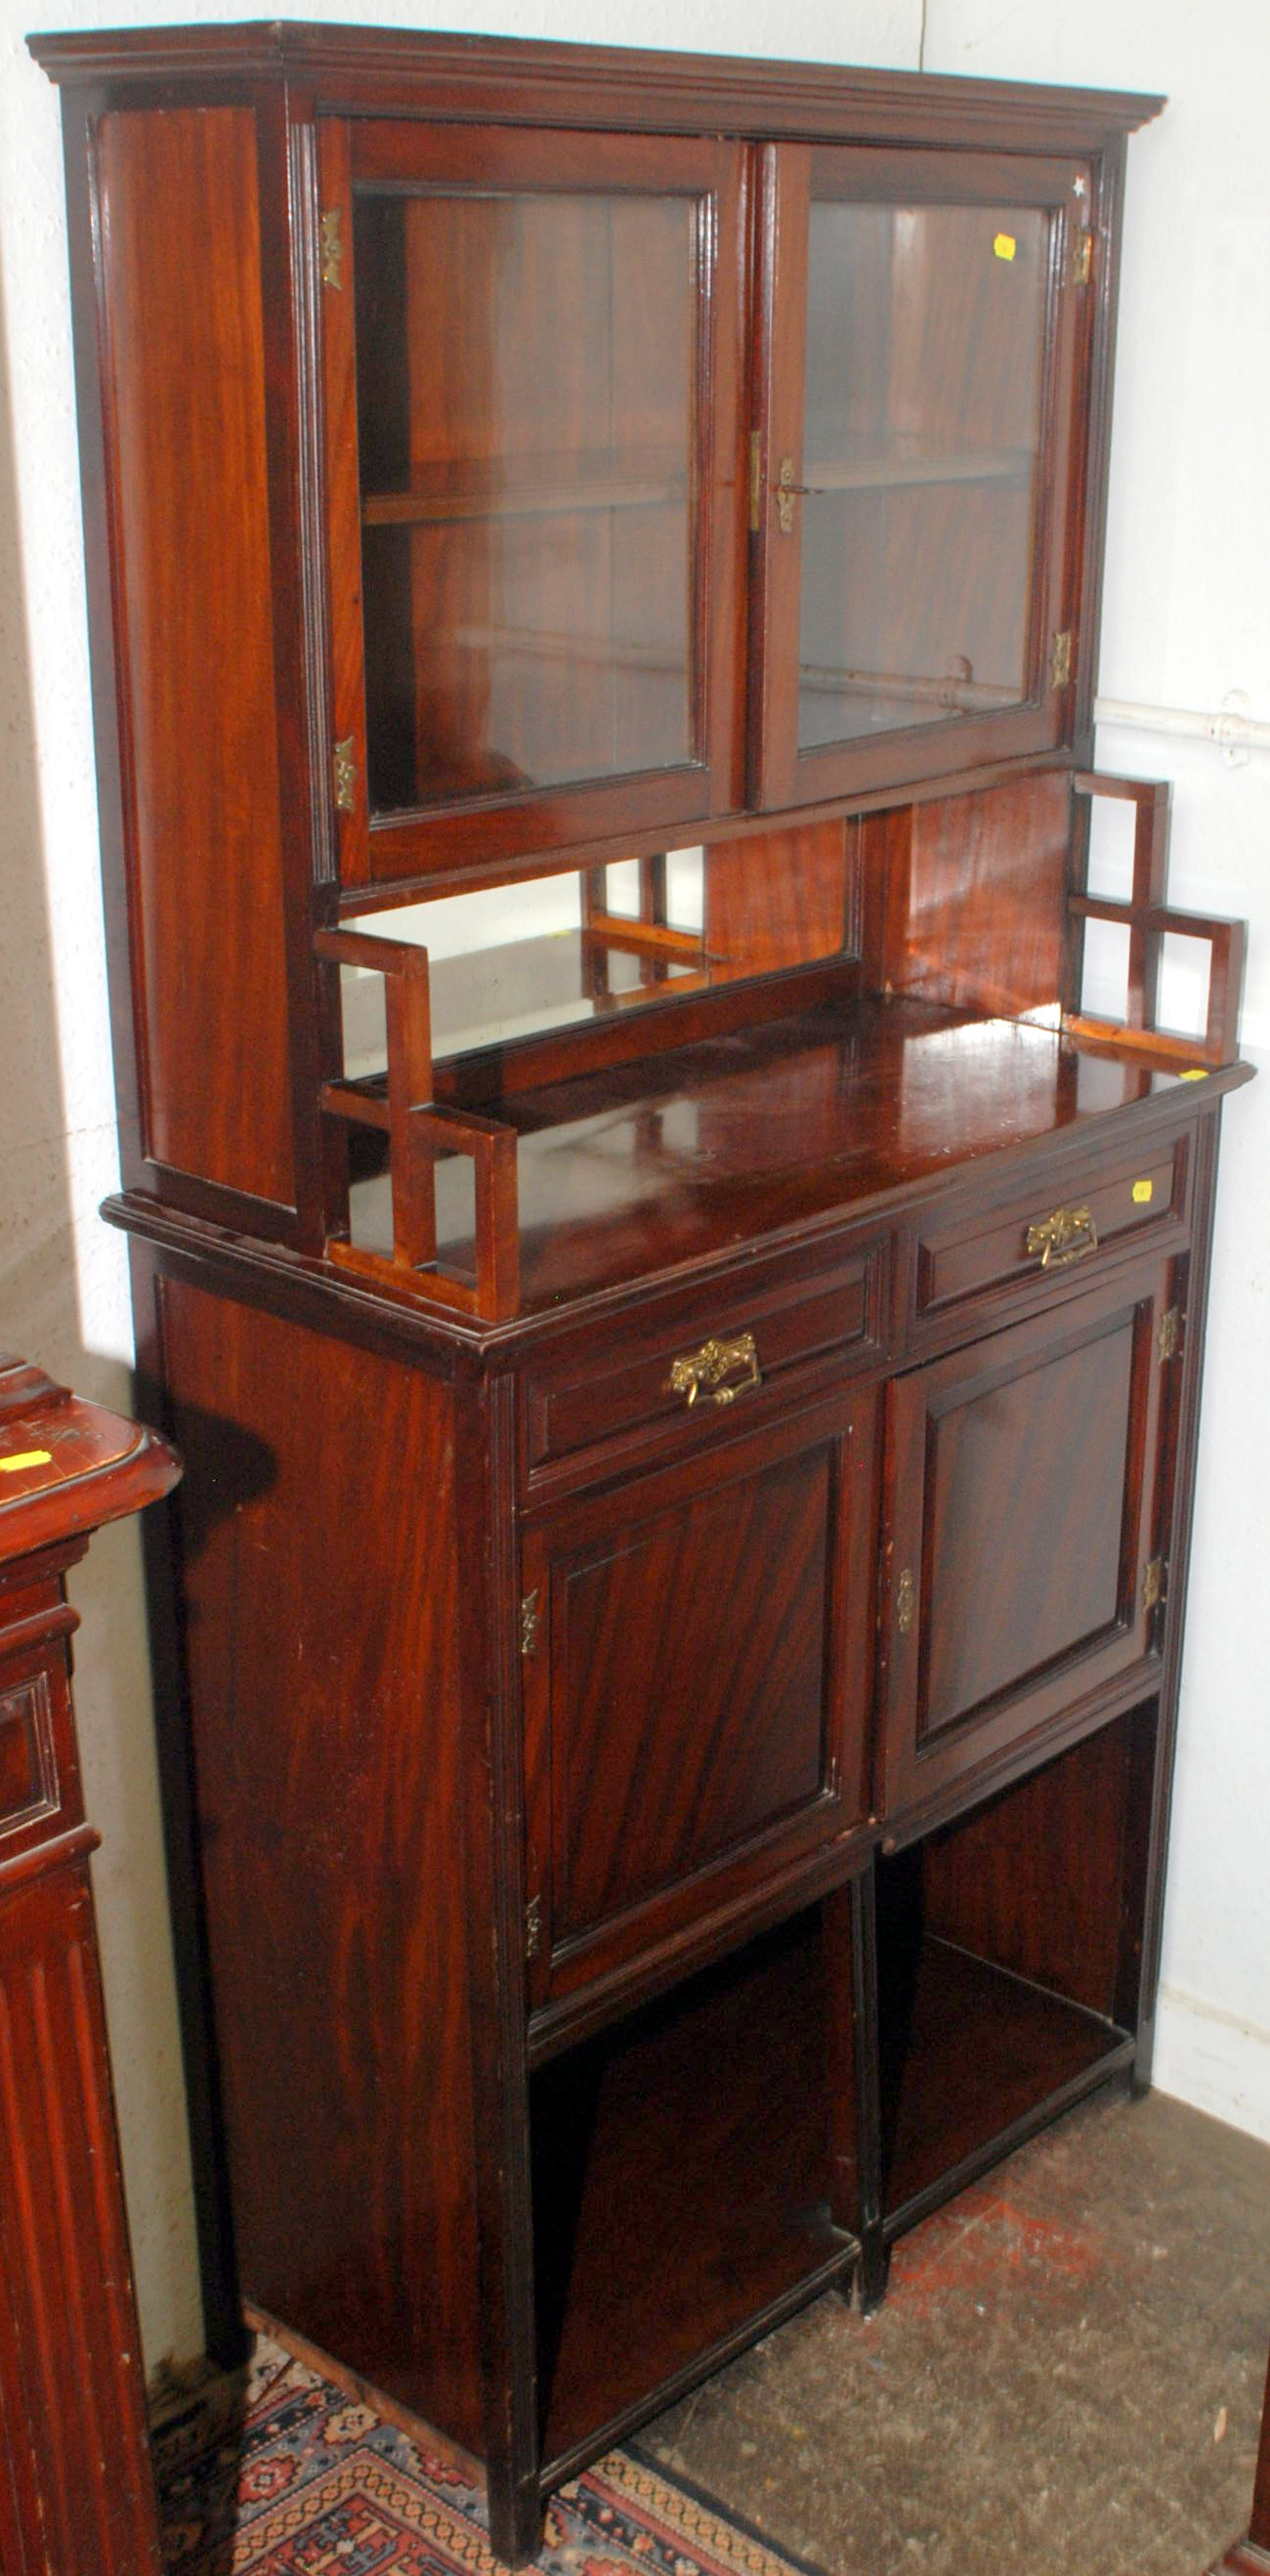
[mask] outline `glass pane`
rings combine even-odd
[[[811,206],[802,527],[799,737],[800,749],[1019,704],[1026,695],[1033,533],[1039,452],[1047,219],[1043,210],[944,205],[911,207],[819,201]]]
[[[692,653],[696,203],[683,197],[361,192],[355,198],[356,325],[370,799],[376,813],[679,764],[695,757]]]

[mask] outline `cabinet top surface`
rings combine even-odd
[[[0,1353],[0,1564],[132,1513],[171,1489],[182,1472],[175,1451],[145,1427],[80,1400],[28,1363]]]
[[[27,39],[34,56],[55,81],[160,80],[303,74],[352,97],[360,83],[399,85],[402,105],[461,115],[470,83],[506,84],[511,114],[613,126],[658,123],[705,130],[724,118],[732,130],[884,139],[1014,140],[1023,148],[1091,148],[1109,136],[1133,130],[1159,113],[1165,101],[1158,95],[1076,89],[867,68],[419,31],[275,20],[223,25],[42,33]],[[484,112],[501,113],[498,97],[491,97]]]
[[[1094,1151],[1117,1112],[1136,1122],[1154,1101],[1163,1119],[1199,1094],[1228,1087],[1228,1074],[1195,1085],[1122,1055],[1091,1051],[1046,1028],[899,1000],[824,1008],[505,1100],[499,1111],[518,1130],[522,1311],[525,1317],[824,1218],[864,1216],[916,1189],[953,1188],[963,1167],[1067,1138]],[[471,1261],[470,1222],[456,1187],[452,1201],[439,1166],[438,1247],[441,1258],[462,1267]],[[387,1221],[387,1181],[362,1183],[362,1223]]]

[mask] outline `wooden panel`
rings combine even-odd
[[[110,2115],[110,2080],[86,1857],[33,1882],[0,1884],[0,2534],[8,2576],[159,2576],[157,2525],[146,2450],[143,2387],[117,2147]]]
[[[523,1583],[543,1626],[530,1637],[525,1669],[529,1883],[547,1926],[534,1999],[574,1989],[777,1875],[793,1858],[847,1831],[867,1814],[867,1719],[870,1694],[875,1395],[848,1402],[843,1398],[600,1497],[579,1498],[525,1538]]]
[[[449,1394],[420,1373],[171,1282],[163,1302],[175,1432],[188,1464],[181,1499],[188,1659],[210,1949],[239,2258],[246,2294],[474,2449],[483,2449],[463,1848],[465,1780],[458,1700],[454,1429]]]
[[[1151,1544],[1160,1398],[1157,1328],[1167,1273],[1158,1269],[1125,1286],[1106,1287],[894,1382],[889,1392],[890,1585],[887,1706],[882,1754],[888,1814],[895,1815],[1029,1742],[1147,1654],[1156,1630],[1143,1598],[1143,1575]]]
[[[757,971],[796,965],[852,952],[857,875],[855,836],[850,822],[840,820],[711,844],[705,852],[705,936],[710,958]]]
[[[23,1682],[0,1690],[0,1843],[15,1827],[32,1822],[37,1815],[55,1812],[58,1802],[58,1784],[52,1736],[52,1714],[47,1671],[40,1670]]]
[[[1052,772],[969,795],[912,807],[909,838],[889,888],[885,976],[893,989],[961,1007],[1015,1014],[1055,1003],[1060,994],[1070,818],[1069,781],[1064,772]]]
[[[1105,2016],[1116,2016],[1130,1782],[1129,1723],[1122,1719],[1103,1729],[923,1847],[923,1915],[928,1932]]]
[[[125,785],[145,1151],[163,1165],[289,1206],[294,1200],[275,713],[255,125],[245,108],[109,114],[99,130],[105,285],[107,444],[113,491],[114,572],[126,743]]]

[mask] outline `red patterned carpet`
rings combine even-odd
[[[217,2383],[203,2402],[167,2425],[154,2441],[168,2576],[412,2576],[449,2576],[457,2570],[500,2576],[485,2530],[483,2495],[465,2467],[439,2450],[428,2452],[267,2336],[260,2335],[245,2380]],[[553,2576],[791,2576],[792,2562],[705,2500],[628,2451],[618,2451],[551,2501],[539,2567]]]

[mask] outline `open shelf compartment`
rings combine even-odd
[[[545,2483],[608,2443],[854,2264],[858,2243],[831,2216],[835,1978],[824,1908],[814,1907],[535,2072],[531,2095],[538,2371]]]
[[[1102,1726],[1052,1763],[923,1842],[879,1862],[877,1935],[880,2009],[882,2210],[887,2237],[902,2233],[1082,2094],[1131,2067],[1134,2058],[1155,1738],[1154,1702]]]

